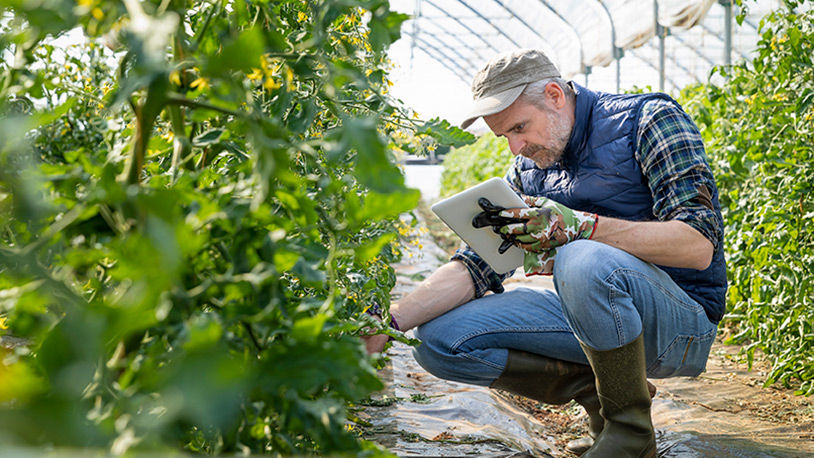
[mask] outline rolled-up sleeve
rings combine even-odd
[[[638,146],[636,152],[636,157],[648,182],[654,202],[653,209],[654,216],[660,221],[681,220],[697,230],[713,244],[715,251],[719,250],[723,229],[722,217],[712,204],[713,194],[717,192],[713,175],[706,158],[702,137],[697,127],[687,114],[672,102],[665,100],[656,100],[645,103],[639,124]]]
[[[512,275],[514,271],[503,274],[499,274],[494,271],[489,264],[468,246],[467,247],[458,249],[453,255],[451,260],[462,262],[468,270],[473,280],[475,287],[475,293],[476,297],[481,297],[489,291],[496,293],[502,293],[504,290],[502,284],[504,280]]]

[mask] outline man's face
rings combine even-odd
[[[549,167],[561,158],[570,137],[573,124],[572,116],[569,117],[566,109],[551,108],[549,103],[546,109],[538,108],[521,97],[506,109],[501,112],[483,117],[485,121],[496,136],[504,136],[508,139],[510,149],[513,155],[521,155],[530,159],[540,168],[545,168]]]

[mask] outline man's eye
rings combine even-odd
[[[520,124],[515,127],[514,131],[518,133],[521,132],[524,127],[525,124]]]

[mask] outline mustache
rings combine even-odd
[[[520,150],[520,155],[524,156],[525,157],[529,157],[540,151],[544,149],[542,145],[536,144],[529,144]]]

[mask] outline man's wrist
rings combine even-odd
[[[374,304],[367,308],[366,311],[369,315],[380,318],[383,322],[384,320],[381,307],[378,303],[374,303]],[[388,324],[390,328],[400,332],[400,328],[394,316],[390,313],[390,320]]]

